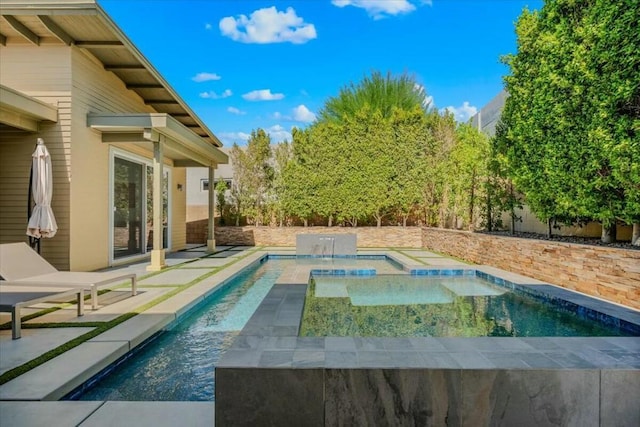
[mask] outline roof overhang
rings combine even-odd
[[[2,85],[0,85],[0,123],[9,127],[30,132],[37,132],[41,121],[57,122],[58,116],[58,112],[56,107]]]
[[[0,15],[0,44],[6,46],[30,44],[35,45],[59,45],[74,46],[87,52],[103,64],[104,69],[114,74],[147,105],[157,112],[170,115],[204,141],[215,148],[223,146],[218,138],[190,108],[112,20],[95,0],[1,0]]]
[[[205,141],[169,114],[161,113],[141,113],[137,114],[87,114],[87,126],[102,133],[102,142],[112,144],[139,144],[151,150],[154,142],[162,143],[164,147],[164,155],[174,161],[174,165],[181,167],[198,166],[214,167],[228,162],[228,156],[218,148],[213,146]]]

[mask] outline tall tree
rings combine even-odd
[[[328,99],[318,115],[319,121],[341,121],[346,117],[352,117],[367,104],[373,111],[380,111],[383,117],[390,117],[394,108],[410,110],[417,105],[427,110],[430,106],[430,101],[423,87],[416,82],[415,78],[405,73],[399,76],[395,76],[389,72],[385,77],[380,71],[375,71],[369,76],[365,76],[360,82],[351,84],[340,89],[339,94]]]
[[[632,0],[548,0],[540,12],[524,11],[517,23],[518,53],[505,59],[512,73],[504,79],[509,94],[502,117],[503,127],[498,135],[509,163],[509,173],[518,189],[524,193],[527,203],[541,220],[579,221],[585,219],[600,221],[603,226],[603,241],[610,241],[617,221],[637,222],[640,217],[639,189],[640,171],[634,165],[638,164],[640,121],[638,110],[640,95],[640,32],[637,28],[640,3]]]

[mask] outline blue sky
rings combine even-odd
[[[97,0],[104,9],[167,81],[227,147],[235,143],[244,145],[251,131],[261,127],[270,133],[273,143],[289,138],[292,127],[307,127],[329,97],[337,95],[340,89],[352,82],[356,83],[373,71],[411,74],[424,88],[438,110],[449,108],[459,121],[465,121],[502,89],[502,77],[509,70],[498,61],[501,55],[516,52],[514,24],[524,7],[539,9],[543,0],[306,0],[302,1],[222,0]]]

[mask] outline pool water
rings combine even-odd
[[[338,277],[316,276],[308,286],[300,332],[300,336],[417,337],[422,336],[445,337],[482,337],[487,336],[530,337],[627,336],[624,332],[559,310],[550,305],[541,303],[529,297],[515,293],[476,276],[403,276],[379,275],[370,277]]]
[[[315,276],[308,286],[300,332],[302,336],[565,336],[621,336],[620,331],[608,329],[596,322],[582,320],[511,292],[500,286],[469,276],[454,277],[393,275],[401,270],[398,264],[382,257],[350,258],[331,260],[279,256],[247,269],[223,286],[203,304],[172,327],[153,338],[104,372],[67,396],[66,400],[175,401],[214,401],[215,381],[215,366],[284,271],[299,265],[313,265],[315,271],[333,276]],[[353,266],[360,272],[375,269],[379,275],[360,277],[351,271]]]
[[[268,262],[242,273],[214,295],[207,304],[182,320],[173,328],[164,332],[107,375],[86,389],[80,396],[71,396],[74,400],[175,401],[214,401],[214,368],[222,353],[229,347],[281,273],[285,265],[292,261]]]
[[[278,278],[286,268],[298,265],[310,265],[331,268],[347,265],[361,265],[381,271],[399,271],[399,266],[382,257],[338,258],[331,260],[316,258],[296,258],[284,256],[271,258],[258,266],[247,269],[214,294],[203,306],[187,316],[171,329],[163,332],[116,366],[111,367],[110,371],[67,396],[71,400],[167,401],[214,401],[214,368],[224,351],[230,347],[234,339],[250,318]]]

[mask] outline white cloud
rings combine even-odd
[[[272,143],[277,143],[281,142],[285,140],[292,141],[292,134],[280,125],[275,125],[265,130],[270,135]]]
[[[462,106],[459,107],[449,106],[440,111],[447,111],[453,114],[455,119],[459,122],[467,122],[472,116],[476,114],[478,110],[477,107],[469,105],[469,101],[464,101]]]
[[[431,0],[414,1],[412,2],[408,0],[332,0],[332,4],[340,8],[350,6],[365,9],[368,15],[377,20],[390,16],[394,16],[413,12],[417,7],[412,3],[427,4],[431,4]]]
[[[255,90],[242,95],[245,100],[252,101],[262,101],[279,100],[284,98],[284,94],[280,93],[276,93],[272,94],[270,89],[263,89],[261,90]]]
[[[242,111],[237,108],[233,107],[228,107],[227,110],[230,113],[238,115],[244,115],[247,113],[244,111]]]
[[[316,119],[316,115],[308,109],[305,105],[301,104],[293,109],[293,120],[300,122],[304,122],[307,123],[312,122]]]
[[[209,99],[221,99],[229,97],[232,95],[232,91],[230,89],[226,89],[222,94],[217,94],[217,93],[213,91],[203,92],[198,95],[202,98]]]
[[[221,78],[221,77],[215,73],[202,72],[197,74],[192,78],[193,81],[198,82],[213,81],[222,79]]]
[[[232,143],[238,143],[238,145],[243,145],[247,142],[251,135],[243,132],[221,132],[216,134],[223,144],[229,146],[234,144]]]
[[[290,42],[296,44],[302,44],[318,37],[317,36],[314,24],[305,23],[303,18],[297,16],[296,11],[289,6],[285,12],[278,11],[275,6],[254,11],[250,16],[240,15],[236,18],[229,16],[220,20],[219,25],[222,34],[236,41],[244,43],[256,43],[260,44]]]

